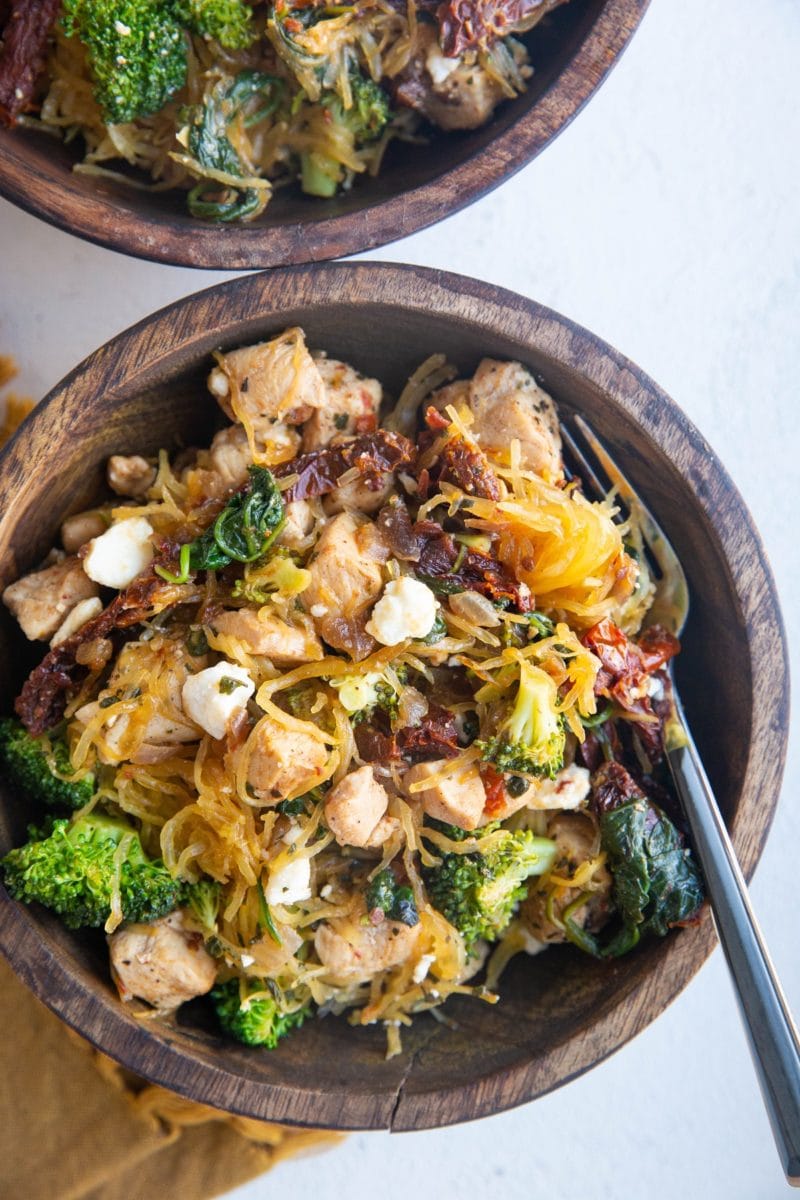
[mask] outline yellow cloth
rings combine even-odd
[[[36,1000],[0,958],[0,1197],[4,1200],[150,1200],[161,1195],[176,1200],[208,1200],[270,1169],[283,1157],[338,1142],[339,1134],[298,1129],[237,1118],[186,1100],[166,1090],[143,1083],[91,1049]]]

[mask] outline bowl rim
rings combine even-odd
[[[182,217],[180,221],[122,213],[112,197],[96,193],[72,193],[65,204],[65,191],[44,176],[32,178],[22,139],[6,136],[0,144],[0,196],[56,227],[105,248],[152,261],[202,269],[255,269],[323,261],[367,251],[422,230],[476,201],[521,169],[564,129],[598,89],[624,51],[643,18],[651,0],[607,0],[571,59],[533,106],[485,146],[427,183],[350,213],[272,226],[240,224],[224,228]]]
[[[690,449],[694,465],[688,484],[711,525],[727,563],[733,566],[732,579],[747,627],[753,691],[753,726],[740,803],[730,831],[745,874],[749,879],[762,852],[776,808],[786,752],[789,699],[788,649],[773,576],[762,543],[743,499],[702,435],[668,396],[634,364],[589,331],[548,308],[500,287],[434,269],[384,263],[346,263],[299,267],[236,278],[174,302],[108,341],[67,375],[34,410],[0,456],[0,514],[13,521],[13,496],[29,440],[49,425],[63,397],[78,390],[143,387],[171,364],[181,370],[198,360],[193,346],[245,318],[255,326],[279,323],[282,312],[369,304],[464,322],[479,346],[482,331],[518,341],[577,373],[614,400],[664,454]],[[559,1046],[559,1077],[539,1079],[535,1062],[522,1062],[458,1088],[458,1113],[447,1107],[453,1088],[406,1091],[406,1070],[393,1095],[365,1107],[363,1095],[349,1112],[334,1092],[314,1093],[314,1117],[309,1119],[308,1094],[249,1080],[216,1064],[194,1060],[189,1079],[183,1053],[162,1042],[156,1049],[146,1023],[127,1018],[116,1001],[73,974],[46,943],[29,911],[11,900],[0,885],[0,949],[20,977],[48,1007],[103,1052],[153,1082],[210,1105],[249,1117],[338,1129],[419,1130],[498,1113],[555,1089],[607,1058],[664,1011],[697,972],[716,944],[710,920],[681,935],[681,952],[655,964],[644,987],[630,990],[598,1012],[589,1037],[567,1040]],[[721,486],[728,502],[723,511],[714,502]],[[202,313],[202,329],[192,325],[195,313]]]

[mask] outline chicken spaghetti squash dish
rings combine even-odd
[[[499,103],[523,93],[532,71],[525,46],[514,35],[528,31],[564,0],[365,0],[344,4],[321,0],[133,0],[10,0],[0,6],[0,120],[19,121],[84,141],[85,157],[75,170],[126,179],[118,170],[124,164],[143,170],[157,189],[184,188],[192,216],[220,221],[252,220],[264,211],[274,188],[298,181],[305,193],[326,198],[350,187],[358,174],[377,174],[391,139],[420,140],[426,124],[449,130],[474,129],[486,123]]]
[[[165,1013],[208,993],[222,1030],[248,1044],[269,1047],[313,1015],[346,1013],[353,1024],[383,1023],[397,1053],[402,1025],[460,993],[494,1004],[501,972],[512,955],[566,942],[597,958],[612,958],[693,918],[703,900],[700,879],[661,775],[662,723],[670,708],[667,664],[679,643],[647,618],[653,588],[635,528],[619,522],[612,498],[592,503],[564,466],[555,404],[520,363],[486,359],[465,379],[439,355],[424,361],[392,404],[378,380],[307,346],[302,329],[290,328],[268,342],[218,354],[207,383],[226,420],[207,448],[109,458],[109,500],[63,521],[59,545],[37,571],[7,586],[2,598],[27,637],[51,643],[0,729],[5,776],[31,800],[30,840],[3,859],[4,886],[20,902],[45,904],[69,926],[104,929],[119,995]]]

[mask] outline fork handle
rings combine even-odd
[[[747,889],[724,823],[696,747],[680,711],[678,715],[681,736],[672,740],[667,757],[703,872],[719,939],[732,975],[758,1078],[787,1180],[793,1186],[800,1186],[800,1040],[750,904]]]

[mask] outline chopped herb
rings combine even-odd
[[[219,692],[226,695],[232,694],[235,689],[244,686],[244,682],[233,677],[227,676],[221,676],[218,687]]]

